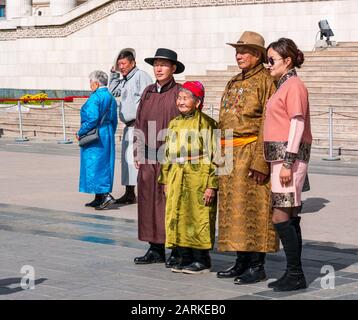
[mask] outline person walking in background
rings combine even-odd
[[[135,189],[137,182],[137,178],[138,170],[135,168],[133,154],[133,134],[136,115],[141,96],[146,87],[153,82],[150,76],[145,72],[139,69],[136,65],[136,53],[134,49],[130,48],[123,48],[116,57],[114,65],[111,70],[111,74],[109,84],[109,90],[115,97],[119,97],[118,101],[119,113],[119,119],[125,125],[121,142],[121,184],[126,187],[125,194],[115,201],[120,204],[132,204],[136,202]]]
[[[111,194],[114,180],[115,156],[115,134],[117,126],[117,104],[114,98],[107,89],[108,77],[106,73],[102,71],[94,71],[89,75],[92,94],[81,108],[80,117],[81,115],[81,126],[77,134],[77,139],[94,129],[98,127],[99,136],[99,140],[89,145],[81,147],[80,154],[80,174],[79,191],[86,193],[95,194],[95,199],[91,202],[85,205],[100,210],[106,209],[115,202]]]
[[[213,162],[216,149],[216,140],[214,134],[217,125],[215,121],[201,111],[205,94],[203,85],[199,81],[185,82],[179,92],[176,102],[180,115],[170,122],[165,148],[165,160],[161,167],[160,183],[165,185],[166,193],[166,212],[165,216],[166,226],[166,248],[177,248],[181,259],[179,263],[171,268],[172,272],[181,272],[191,274],[198,274],[210,271],[211,263],[209,252],[213,247],[215,239],[215,228],[217,204],[216,197],[216,191],[218,187],[218,180],[215,174],[217,168]]]
[[[149,86],[144,90],[138,109],[135,125],[135,134],[136,138],[135,149],[136,155],[135,162],[138,169],[138,236],[139,240],[149,242],[150,246],[145,255],[134,259],[135,264],[159,263],[165,261],[165,197],[163,185],[158,183],[158,178],[160,174],[160,159],[164,156],[158,153],[165,140],[166,133],[164,129],[168,128],[169,122],[179,114],[176,104],[176,99],[181,85],[175,82],[174,74],[179,74],[184,71],[185,67],[177,58],[177,53],[169,49],[163,48],[158,48],[154,57],[146,58],[145,61],[153,66],[156,83]],[[178,263],[179,256],[176,250],[172,250],[171,254],[166,262],[166,266],[170,267]]]
[[[276,281],[271,282],[268,286],[276,291],[289,291],[307,288],[307,286],[301,263],[302,239],[299,214],[301,207],[301,195],[307,172],[312,140],[310,121],[309,102],[307,88],[297,75],[295,67],[300,68],[304,61],[304,55],[291,39],[282,38],[268,46],[268,59],[270,74],[278,81],[277,90],[267,103],[264,127],[264,147],[266,160],[271,163],[272,203],[274,209],[273,214],[273,222],[283,246],[287,261],[287,267],[283,276]]]
[[[272,223],[272,213],[270,197],[269,167],[264,158],[263,149],[263,122],[264,108],[269,98],[275,91],[275,86],[272,78],[263,64],[266,60],[266,53],[265,42],[262,36],[255,32],[245,31],[237,43],[230,43],[236,50],[236,59],[239,67],[242,71],[228,82],[222,98],[219,122],[219,127],[222,131],[222,146],[231,145],[233,149],[233,155],[226,154],[225,158],[232,157],[233,170],[219,176],[219,226],[218,249],[222,251],[235,251],[237,255],[236,262],[231,268],[217,272],[217,278],[234,278],[234,284],[248,284],[266,280],[266,275],[264,267],[266,253],[278,251],[278,239]],[[226,140],[224,134],[227,129],[233,130],[233,139]]]

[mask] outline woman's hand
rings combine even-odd
[[[205,191],[203,198],[205,206],[206,206],[210,205],[213,201],[216,195],[216,190],[214,189],[207,188]]]
[[[254,170],[249,169],[249,174],[248,176],[254,180],[257,184],[261,184],[262,185],[264,181],[265,181],[268,176],[264,174]]]
[[[79,137],[77,133],[76,136],[76,140],[79,141]]]
[[[279,179],[280,177],[280,182],[282,186],[288,186],[292,181],[292,169],[284,168],[286,167],[282,166],[280,172]]]
[[[166,197],[167,195],[168,189],[167,185],[164,185],[164,193]]]

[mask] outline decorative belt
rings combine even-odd
[[[221,145],[224,146],[228,146],[239,147],[244,146],[253,142],[257,140],[258,138],[258,136],[247,136],[245,137],[235,137],[232,139],[226,139],[222,138],[221,141]]]
[[[178,157],[173,159],[173,163],[176,163],[183,164],[188,161],[198,160],[203,158],[207,155],[199,155],[197,156],[180,157]]]

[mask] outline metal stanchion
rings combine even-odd
[[[213,105],[210,105],[210,110],[211,118],[213,118],[214,114],[214,109]]]
[[[66,130],[65,115],[65,111],[64,102],[62,99],[61,106],[62,112],[62,116],[63,134],[63,139],[62,141],[58,141],[58,144],[72,144],[73,142],[72,140],[66,137]]]
[[[336,161],[341,159],[338,157],[334,157],[333,154],[333,108],[331,107],[329,107],[329,157],[322,158],[322,160],[331,161]]]
[[[18,109],[19,121],[19,125],[20,137],[15,139],[16,142],[22,142],[29,141],[29,139],[28,138],[23,136],[22,121],[21,105],[21,101],[19,100],[18,100]]]

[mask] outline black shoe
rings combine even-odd
[[[165,261],[165,256],[156,251],[149,249],[145,255],[141,257],[137,257],[134,259],[134,263],[137,264],[147,264],[160,263],[164,263]]]
[[[109,207],[110,205],[115,203],[115,200],[112,196],[112,195],[108,193],[108,194],[103,197],[101,204],[99,204],[96,208],[95,206],[95,210],[103,210]]]
[[[278,285],[273,288],[275,292],[288,291],[292,291],[296,290],[305,289],[307,288],[307,285],[305,277],[303,273],[304,272],[296,274],[288,272],[284,278],[280,281]]]
[[[186,274],[201,274],[210,272],[210,267],[212,266],[208,266],[198,262],[194,262],[189,265],[184,267],[183,266],[182,272]]]
[[[124,195],[120,198],[116,200],[116,203],[121,204],[134,204],[138,201],[136,201],[136,197],[134,191],[134,186],[126,186],[126,190]]]
[[[242,275],[234,279],[234,283],[240,285],[252,284],[255,283],[266,280],[266,275],[263,266],[258,266],[260,267],[251,267],[245,271]]]
[[[180,263],[175,265],[171,268],[171,270],[172,272],[177,273],[182,273],[184,268],[190,266],[188,265],[184,265]]]
[[[166,268],[171,268],[176,265],[180,264],[181,259],[179,258],[181,257],[175,257],[175,256],[171,254],[169,258],[166,260],[165,264]]]
[[[249,268],[243,273],[241,275],[234,279],[234,283],[240,285],[250,284],[255,283],[266,280],[266,276],[264,266],[266,253],[252,252],[251,255],[249,264]]]
[[[101,195],[97,194],[96,193],[95,199],[91,202],[85,204],[86,207],[95,207],[101,204],[102,200],[102,199]]]
[[[217,272],[217,277],[220,278],[234,278],[240,276],[248,267],[250,255],[250,252],[237,252],[237,257],[235,265],[226,270],[220,271]]]

